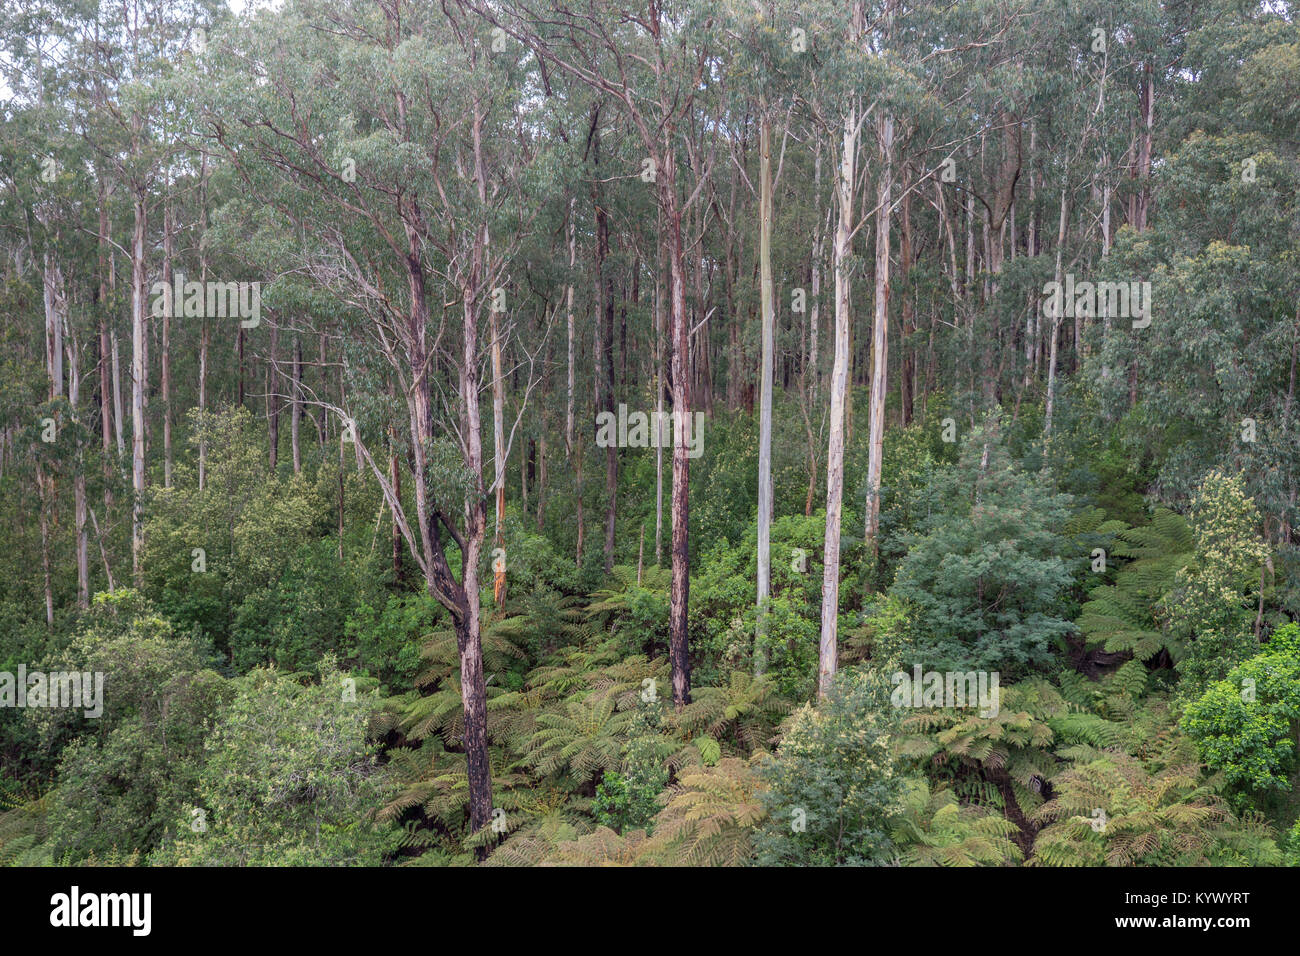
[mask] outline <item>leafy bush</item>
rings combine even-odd
[[[385,797],[372,746],[367,740],[367,725],[379,702],[372,693],[348,694],[347,678],[328,657],[321,663],[319,683],[303,685],[280,674],[274,668],[258,669],[237,680],[235,697],[221,710],[205,745],[206,761],[200,778],[197,801],[177,817],[178,836],[150,858],[153,863],[188,865],[377,865],[396,846],[397,830],[372,818]]]
[[[1195,741],[1202,760],[1212,769],[1223,773],[1229,785],[1250,790],[1290,790],[1289,777],[1295,766],[1297,722],[1300,718],[1300,625],[1292,623],[1276,631],[1263,652],[1231,669],[1226,680],[1216,682],[1187,707],[1180,726]]]
[[[87,718],[81,709],[27,711],[30,719],[44,729],[42,735],[51,741],[79,735],[62,750],[48,820],[51,846],[57,858],[75,862],[97,855],[152,849],[162,838],[184,804],[195,797],[207,723],[230,691],[222,677],[206,667],[205,655],[193,640],[177,636],[134,591],[98,595],[87,624],[66,650],[42,663],[46,672],[63,669],[104,673],[103,714],[97,719]]]
[[[768,789],[761,796],[768,816],[754,841],[760,865],[876,865],[889,862],[894,856],[889,823],[899,809],[904,785],[888,745],[898,720],[888,701],[888,684],[881,674],[861,669],[842,670],[831,692],[818,706],[806,705],[791,718],[776,755],[763,763],[759,774]]]
[[[924,670],[998,670],[1007,679],[1048,664],[1053,647],[1072,631],[1068,601],[1071,584],[1070,543],[1063,534],[1070,498],[1055,493],[1041,476],[1024,473],[1010,461],[999,438],[997,420],[990,420],[966,441],[956,468],[935,475],[934,510],[921,524],[923,533],[907,537],[910,550],[899,566],[890,594],[905,601],[913,612],[912,641],[902,651],[903,665],[921,664]]]

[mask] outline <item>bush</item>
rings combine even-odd
[[[896,727],[896,712],[889,706],[887,681],[875,671],[852,669],[841,672],[831,693],[817,708],[807,704],[792,717],[776,756],[765,761],[760,772],[767,788],[762,797],[768,815],[755,841],[760,865],[879,865],[891,861],[895,851],[888,835],[903,794],[903,782],[889,750],[889,740]]]
[[[1070,496],[1055,494],[1042,476],[1025,473],[1010,461],[999,437],[997,420],[991,420],[969,438],[954,469],[936,474],[932,497],[934,511],[922,522],[923,534],[907,536],[910,550],[899,566],[891,594],[907,603],[914,621],[910,645],[903,649],[903,665],[921,664],[924,670],[999,670],[1005,680],[1048,665],[1052,650],[1070,633],[1071,543],[1062,533],[1068,513]]]
[[[1180,727],[1195,740],[1200,757],[1210,769],[1222,772],[1230,786],[1254,791],[1290,790],[1289,776],[1295,765],[1297,722],[1300,718],[1300,625],[1291,623],[1275,632],[1264,652],[1233,668],[1226,679],[1215,683],[1186,708]]]
[[[28,711],[29,719],[43,730],[41,736],[54,743],[78,735],[62,752],[48,821],[55,857],[76,863],[92,856],[150,850],[160,841],[182,806],[196,794],[206,725],[229,690],[226,681],[207,667],[204,653],[194,640],[177,636],[134,591],[98,595],[85,627],[65,651],[44,661],[41,669],[103,672],[103,714],[97,719],[87,718],[81,709]]]
[[[236,682],[237,694],[221,711],[205,746],[207,759],[201,775],[198,798],[178,819],[179,837],[153,856],[152,863],[174,865],[377,865],[396,846],[395,829],[372,818],[386,797],[367,735],[368,720],[379,704],[373,694],[346,694],[346,676],[329,657],[321,664],[319,684],[303,685],[285,677],[272,668],[254,670]]]

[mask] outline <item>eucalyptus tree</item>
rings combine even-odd
[[[457,637],[468,771],[470,828],[480,830],[493,814],[481,639],[480,565],[487,532],[487,496],[499,487],[503,468],[485,478],[480,394],[485,356],[495,344],[481,333],[490,309],[501,311],[509,300],[512,254],[527,232],[533,208],[525,196],[527,169],[538,150],[538,124],[517,122],[526,96],[511,62],[498,56],[468,22],[423,3],[378,4],[362,0],[341,4],[299,0],[274,14],[261,14],[215,42],[195,85],[213,141],[237,170],[252,202],[239,202],[229,213],[257,226],[274,209],[267,240],[287,254],[281,272],[299,271],[337,303],[335,316],[356,357],[351,392],[337,398],[318,392],[304,400],[338,416],[379,486],[429,594],[449,610]],[[415,513],[410,515],[386,462],[372,449],[388,438],[381,401],[371,404],[379,418],[367,417],[365,370],[385,363],[406,419],[405,453]],[[459,551],[459,576],[448,554],[448,538]]]

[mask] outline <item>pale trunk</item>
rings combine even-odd
[[[874,289],[875,293],[872,348],[872,369],[869,416],[869,435],[868,484],[866,507],[865,535],[873,554],[878,554],[879,500],[883,452],[884,414],[887,388],[888,348],[888,324],[890,285],[890,241],[892,182],[893,117],[885,116],[881,121],[880,140],[881,167],[877,193]]]
[[[773,209],[770,137],[770,118],[764,113],[760,127],[760,277],[761,323],[760,432],[759,441],[757,539],[757,629],[754,653],[754,672],[761,675],[765,665],[766,612],[770,594],[770,536],[773,502],[771,465],[772,417],[772,395],[774,367],[774,314],[771,246]]]
[[[1052,428],[1058,357],[1058,348],[1059,332],[1062,316],[1059,314],[1051,319],[1051,338],[1049,346],[1048,378],[1044,417],[1044,437],[1050,436]],[[1063,255],[1068,219],[1068,192],[1063,188],[1061,194],[1060,211],[1054,273],[1055,288],[1059,288],[1062,281]],[[1065,303],[1062,301],[1062,312]]]
[[[827,497],[824,550],[818,692],[823,698],[831,688],[837,668],[837,637],[839,594],[840,539],[844,467],[844,427],[849,359],[849,312],[851,239],[853,212],[853,190],[858,132],[857,109],[849,108],[844,120],[840,167],[836,190],[838,216],[833,248],[835,295],[835,314],[834,353],[830,385],[830,412],[827,469]]]
[[[143,582],[143,500],[145,488],[145,437],[146,387],[148,368],[147,338],[145,324],[146,261],[144,244],[147,219],[144,193],[137,193],[134,204],[134,221],[132,251],[132,483],[133,493],[132,530],[132,568],[135,585],[139,587]]]

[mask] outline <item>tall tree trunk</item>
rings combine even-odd
[[[267,393],[268,433],[268,457],[270,473],[274,476],[278,462],[279,428],[280,406],[278,398],[278,320],[269,326],[269,364],[266,370],[268,381]]]
[[[1044,437],[1050,437],[1052,428],[1057,374],[1059,330],[1062,320],[1062,314],[1051,316],[1051,338],[1049,346],[1048,378],[1044,417]],[[1064,186],[1061,191],[1060,212],[1054,271],[1054,280],[1058,289],[1062,281],[1063,259],[1065,240],[1067,232],[1069,208],[1069,199],[1067,190]],[[1061,295],[1062,308],[1058,311],[1064,311],[1065,301]]]
[[[146,391],[148,368],[148,343],[145,322],[146,263],[145,238],[147,223],[146,195],[142,189],[138,189],[134,199],[132,257],[132,484],[133,490],[132,533],[132,567],[134,584],[138,588],[143,584],[143,501],[145,489],[145,435]]]
[[[669,137],[663,145],[657,166],[661,171],[659,182],[660,205],[664,214],[669,272],[669,321],[668,338],[671,344],[671,363],[673,410],[679,424],[675,429],[672,460],[671,533],[671,582],[669,598],[669,654],[674,703],[679,710],[691,701],[688,636],[689,566],[688,524],[689,510],[689,463],[686,431],[691,427],[690,369],[689,364],[690,331],[685,296],[684,246],[682,232],[682,212],[677,194],[674,145]]]
[[[162,317],[162,341],[160,361],[164,456],[164,488],[172,488],[173,456],[172,440],[170,339],[172,316],[177,304],[172,302],[172,307],[164,310]],[[171,289],[173,282],[174,231],[173,213],[170,200],[170,181],[165,186],[168,196],[164,212],[164,240],[163,281]]]
[[[830,415],[827,466],[827,497],[824,550],[818,692],[824,698],[833,684],[838,662],[837,634],[839,599],[840,540],[844,470],[844,430],[849,371],[850,267],[856,153],[859,130],[857,109],[854,105],[845,113],[839,172],[836,188],[838,216],[833,248],[835,291],[835,341],[830,386]],[[855,4],[855,22],[859,19],[860,7]]]
[[[109,228],[107,198],[103,182],[98,185],[99,219],[96,304],[98,308],[99,354],[98,369],[101,413],[102,449],[104,462],[105,492],[105,503],[106,509],[112,501],[108,480],[111,468],[110,464],[113,422],[110,374],[111,350],[109,327],[112,305],[110,297],[107,250]]]
[[[322,395],[326,392],[328,376],[327,365],[327,335],[322,331],[318,337],[318,365],[321,383],[320,387]],[[323,453],[328,439],[328,422],[326,409],[322,406],[319,410],[317,424],[320,446]]]
[[[663,422],[665,384],[665,369],[664,330],[665,324],[663,286],[665,271],[663,244],[659,244],[656,275],[654,355],[655,367],[654,373],[656,421]],[[656,492],[655,557],[656,567],[662,567],[663,495],[664,459],[662,441],[656,441]],[[662,235],[662,213],[660,214],[655,235]]]
[[[887,392],[889,299],[890,295],[890,234],[892,210],[893,142],[893,117],[886,115],[880,120],[879,147],[881,163],[877,188],[872,364],[869,421],[869,449],[865,533],[873,556],[878,556],[879,500],[883,452],[884,415]]]
[[[293,347],[291,416],[291,449],[294,475],[301,474],[301,453],[300,436],[303,407],[301,390],[302,386],[302,349],[300,336],[295,333]]]
[[[200,337],[198,391],[198,408],[201,413],[207,410],[207,385],[210,348],[210,328],[206,315],[200,319]],[[198,486],[200,490],[205,489],[207,484],[207,441],[205,433],[200,433],[198,453]]]
[[[67,308],[65,284],[62,271],[51,250],[47,250],[44,257],[44,266],[42,275],[45,328],[46,367],[50,385],[50,399],[61,397],[64,393],[63,353],[64,317]]]
[[[758,476],[757,554],[757,623],[754,653],[754,673],[762,674],[765,664],[766,615],[770,594],[770,538],[773,503],[771,464],[772,418],[772,394],[774,370],[774,330],[775,318],[771,256],[773,209],[771,157],[771,122],[764,103],[760,125],[760,183],[759,198],[761,334],[760,421]]]
[[[538,467],[536,489],[537,502],[536,511],[536,527],[539,534],[544,530],[544,521],[546,498],[548,487],[547,456],[547,445],[545,432],[546,424],[544,417],[538,438],[537,455],[537,463]]]
[[[477,831],[489,822],[492,809],[492,794],[486,730],[486,688],[482,660],[478,566],[486,533],[486,513],[482,491],[482,452],[481,447],[475,304],[475,279],[464,291],[464,352],[461,388],[466,420],[467,464],[472,474],[479,476],[479,489],[472,491],[466,510],[463,557],[463,612],[455,621],[459,654],[464,726],[463,740],[467,758],[471,831]]]
[[[575,321],[573,309],[574,289],[573,276],[576,258],[575,211],[575,199],[570,197],[569,202],[567,227],[569,275],[566,290],[567,340],[567,388],[565,446],[566,454],[571,460],[574,453],[574,432],[575,416],[574,403],[575,381]]]
[[[86,483],[84,447],[78,439],[74,478],[74,519],[76,539],[77,588],[77,601],[79,609],[86,611],[89,607],[89,575]],[[68,349],[69,400],[75,422],[80,420],[80,366],[78,358],[79,350],[75,332],[69,324]]]
[[[495,505],[494,547],[501,549],[504,545],[505,475],[504,402],[504,384],[502,374],[502,352],[498,314],[495,301],[489,310],[491,346],[493,434],[494,449],[493,470],[493,490]],[[494,569],[493,594],[497,609],[504,609],[506,578],[506,572]]]
[[[206,283],[208,274],[207,248],[203,238],[206,234],[208,221],[206,201],[207,193],[207,154],[203,153],[200,163],[199,192],[200,235],[199,239],[200,277],[201,282]],[[200,338],[198,384],[198,408],[201,414],[207,410],[207,384],[210,347],[210,329],[206,314],[200,318]],[[201,432],[198,449],[198,486],[200,491],[206,489],[207,463],[207,443],[205,434]]]
[[[593,161],[592,198],[595,214],[595,282],[599,315],[597,341],[597,393],[601,410],[611,414],[615,413],[614,313],[613,280],[607,263],[609,248],[609,223],[600,182],[600,140],[597,106],[592,117],[592,147]],[[606,507],[604,552],[606,573],[610,573],[613,567],[616,521],[618,450],[615,443],[608,443],[605,449],[606,467]]]
[[[490,821],[492,807],[492,787],[486,729],[486,689],[482,657],[478,566],[486,531],[485,499],[482,486],[483,462],[480,435],[477,308],[479,295],[490,265],[488,227],[485,220],[474,245],[468,286],[462,291],[464,348],[461,373],[467,464],[477,483],[467,504],[463,552],[463,591],[465,612],[458,622],[457,635],[461,669],[461,682],[471,830],[478,831]],[[476,100],[472,132],[474,171],[480,209],[487,215],[488,201],[482,142],[483,115]]]
[[[905,427],[913,422],[915,397],[917,391],[915,345],[911,338],[915,334],[914,293],[910,283],[914,254],[912,242],[911,213],[911,171],[907,170],[908,181],[903,184],[900,202],[900,276],[903,284],[900,325],[901,340],[900,344],[901,352],[900,385],[901,423]]]
[[[110,327],[111,361],[114,416],[114,432],[118,458],[124,460],[125,456],[124,424],[124,408],[119,344],[116,330]]]

